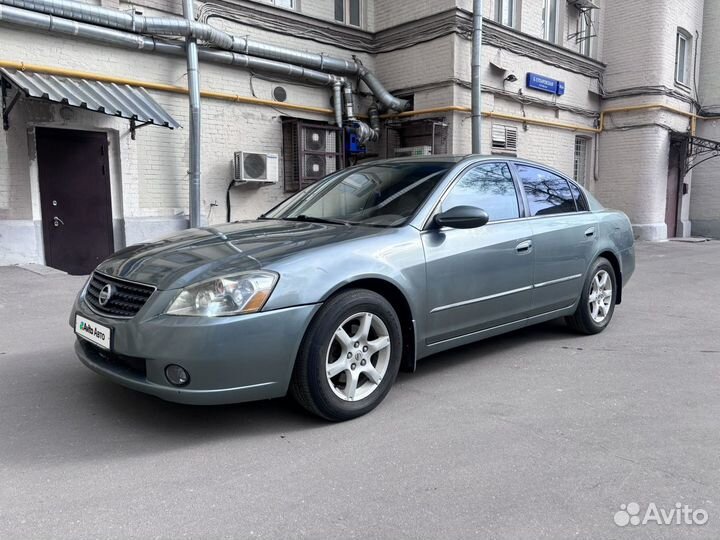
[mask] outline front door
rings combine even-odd
[[[105,133],[43,128],[38,128],[36,134],[42,221],[46,264],[74,275],[88,274],[106,257],[113,252],[112,214],[107,152],[109,147]]]
[[[441,212],[457,206],[468,205],[484,209],[491,217],[487,225],[473,229],[431,229],[423,232],[422,239],[426,257],[428,310],[428,345],[525,318],[531,302],[533,261],[530,226],[526,220],[520,220],[520,207],[518,193],[508,166],[505,162],[477,164],[459,178],[442,203]]]

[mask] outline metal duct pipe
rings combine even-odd
[[[471,74],[472,96],[471,100],[472,110],[472,153],[477,154],[481,154],[482,120],[482,95],[481,91],[482,81],[481,73],[482,57],[482,24],[483,0],[473,0],[473,26],[472,59],[471,64],[472,70]]]
[[[201,226],[201,115],[201,107],[198,60],[198,50],[195,38],[188,36],[186,40],[190,127],[189,144],[189,208],[190,228],[196,228]],[[194,15],[193,0],[183,0],[183,9],[185,17],[190,21],[194,21]]]
[[[352,86],[347,81],[343,88],[346,118],[350,121],[356,120],[354,112],[354,103]]]
[[[100,27],[22,9],[0,5],[0,23],[4,22],[32,29],[70,36],[115,46],[147,52],[157,52],[169,55],[186,57],[186,50],[183,44],[160,41],[148,36],[142,36],[118,30]],[[345,83],[345,78],[280,62],[251,57],[241,54],[199,47],[197,56],[204,61],[235,66],[286,78],[324,86],[333,86],[336,82]]]
[[[393,97],[372,73],[359,62],[323,54],[311,53],[264,43],[244,37],[233,36],[204,23],[182,19],[177,17],[146,17],[69,0],[0,0],[0,4],[8,5],[93,24],[140,33],[191,37],[212,43],[222,49],[246,54],[252,56],[294,64],[318,70],[347,75],[358,75],[384,105],[397,111],[406,111],[410,106],[409,101]]]
[[[335,113],[335,118],[337,126],[342,128],[343,124],[342,103],[342,83],[336,82],[333,87],[333,91],[334,99],[333,101]]]

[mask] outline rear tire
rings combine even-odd
[[[579,304],[574,314],[566,318],[567,324],[574,330],[580,333],[591,335],[602,332],[609,324],[613,316],[617,293],[617,288],[615,272],[613,267],[607,259],[599,257],[592,266],[585,282]]]
[[[373,409],[385,398],[396,378],[400,366],[402,353],[402,332],[399,318],[389,302],[375,292],[362,289],[354,289],[341,293],[327,301],[310,325],[301,345],[292,378],[290,393],[299,404],[312,413],[331,421],[345,421],[365,414]]]

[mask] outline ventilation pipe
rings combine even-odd
[[[154,52],[186,58],[186,48],[183,44],[160,41],[154,38],[78,22],[22,9],[0,5],[0,22],[11,24],[35,30],[44,31],[71,37],[75,37],[122,48],[142,51],[150,53]],[[251,57],[241,54],[198,47],[198,57],[203,61],[240,67],[293,80],[297,80],[322,86],[333,86],[337,83],[345,83],[345,78],[280,62]]]
[[[189,100],[190,131],[189,152],[189,208],[190,228],[196,228],[201,226],[201,172],[200,168],[201,152],[201,108],[197,44],[195,38],[188,36],[186,40],[188,86]],[[190,21],[194,21],[194,16],[193,0],[183,0],[183,9],[185,17]]]
[[[190,37],[211,43],[222,49],[256,57],[288,63],[328,72],[344,75],[358,75],[382,104],[391,109],[398,111],[407,111],[411,104],[406,100],[394,97],[384,87],[376,77],[356,59],[352,61],[337,57],[271,45],[245,37],[232,36],[207,24],[175,17],[147,17],[87,4],[71,0],[0,0],[0,4],[7,5],[83,22],[139,33]]]
[[[342,99],[342,82],[336,82],[333,86],[333,93],[334,99],[333,101],[335,113],[335,120],[338,127],[343,128]]]
[[[471,73],[472,95],[471,101],[472,109],[472,153],[477,154],[481,154],[481,140],[482,118],[481,108],[482,104],[482,96],[481,91],[482,81],[481,76],[482,54],[482,24],[483,0],[473,0],[473,29]]]

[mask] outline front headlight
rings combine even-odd
[[[271,293],[278,279],[278,275],[274,273],[261,271],[253,271],[230,276],[217,278],[187,287],[181,291],[166,311],[170,315],[195,316],[225,316],[252,313],[259,311],[265,304]]]

